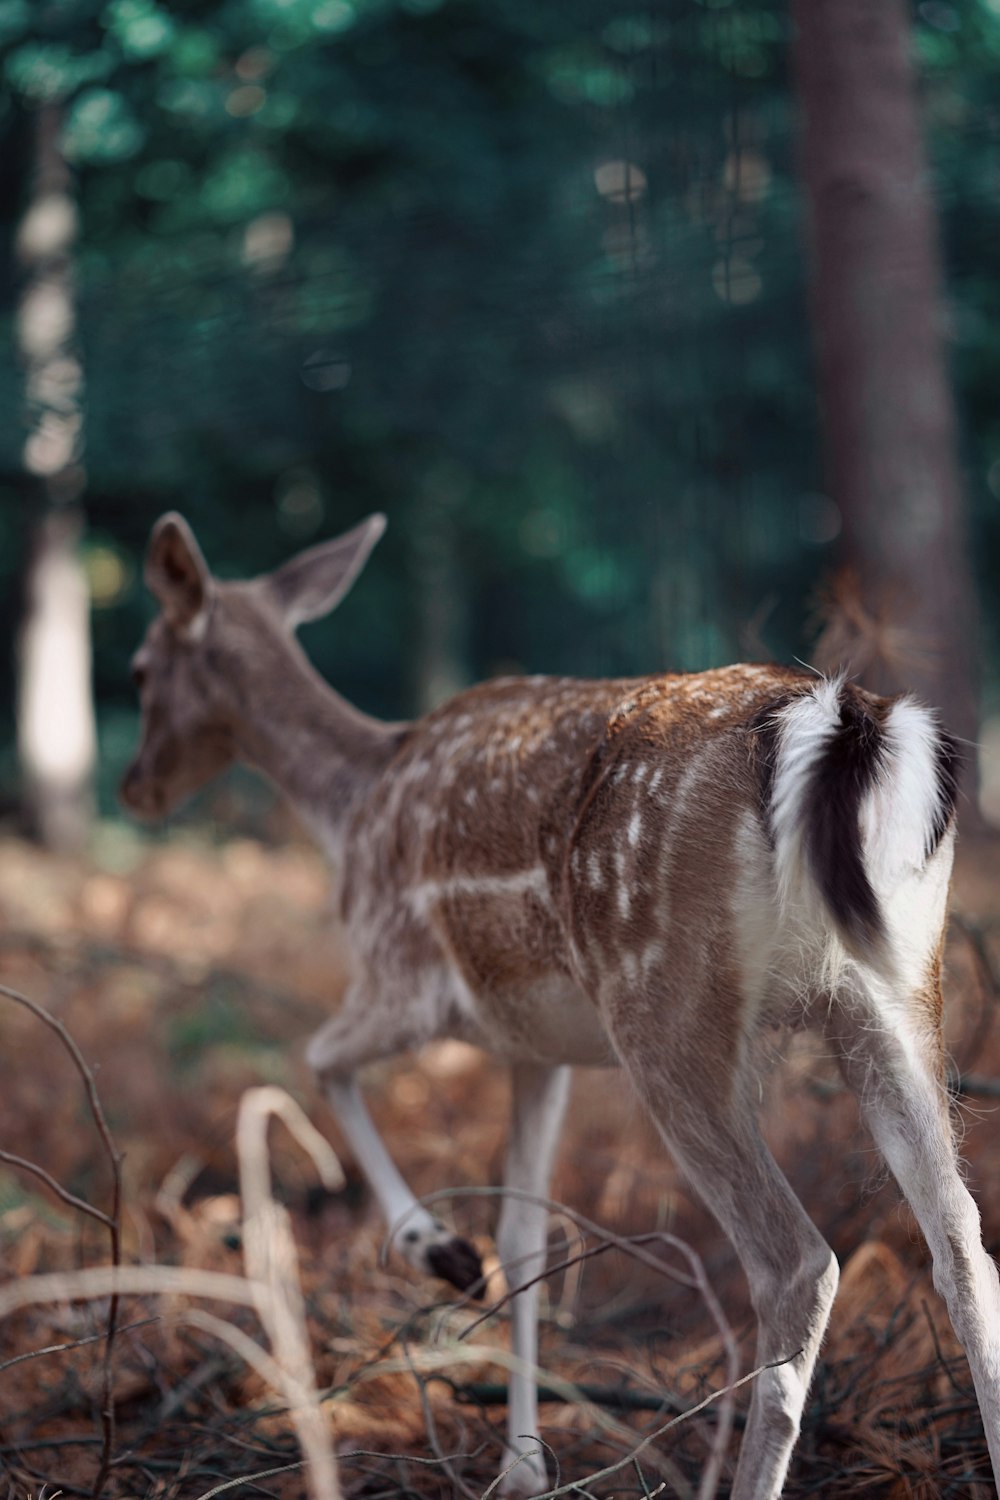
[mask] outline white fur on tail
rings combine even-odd
[[[887,897],[906,876],[923,868],[933,828],[942,812],[942,791],[936,767],[940,728],[932,711],[908,697],[900,699],[891,706],[884,728],[885,771],[863,803],[861,824],[866,866],[875,891]]]
[[[800,891],[805,878],[815,890],[815,883],[803,855],[803,844],[807,826],[808,796],[814,780],[817,765],[840,726],[840,695],[844,678],[819,680],[811,691],[794,700],[776,714],[780,727],[778,756],[771,793],[770,816],[774,840],[779,901],[783,910],[789,910]]]

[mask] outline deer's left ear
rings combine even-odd
[[[160,604],[169,623],[175,629],[189,633],[197,630],[198,622],[204,618],[211,588],[211,576],[200,548],[188,523],[175,511],[161,517],[153,527],[145,563],[145,582]]]
[[[381,514],[374,514],[352,530],[335,539],[304,551],[273,573],[266,575],[262,582],[269,596],[290,628],[325,615],[341,602],[359,574],[371,551],[385,530],[386,518]]]

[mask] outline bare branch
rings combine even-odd
[[[101,1210],[66,1189],[43,1168],[29,1160],[0,1148],[0,1160],[15,1169],[30,1174],[44,1183],[55,1196],[72,1208],[94,1219],[108,1229],[113,1228],[113,1220]]]
[[[92,1115],[111,1167],[112,1179],[111,1213],[106,1215],[60,1188],[48,1174],[20,1158],[15,1163],[23,1170],[31,1171],[40,1178],[64,1201],[98,1219],[109,1233],[111,1265],[116,1269],[121,1265],[122,1155],[118,1150],[107,1123],[97,1089],[94,1074],[66,1026],[42,1006],[10,987],[0,984],[0,993],[29,1011],[58,1037],[82,1080]],[[118,1291],[113,1291],[110,1297],[102,1376],[101,1414],[103,1446],[92,1493],[94,1500],[100,1500],[111,1467],[115,1436],[115,1418],[113,1392],[113,1368],[114,1346],[119,1314]]]

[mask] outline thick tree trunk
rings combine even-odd
[[[810,216],[814,321],[831,490],[843,518],[844,570],[834,588],[829,624],[819,648],[826,669],[843,663],[877,691],[911,689],[941,710],[951,730],[974,741],[977,725],[974,591],[968,562],[965,512],[956,456],[955,419],[944,350],[939,246],[919,123],[909,15],[905,0],[792,0],[797,34],[794,55],[802,117],[802,168]]]
[[[69,173],[59,147],[59,108],[52,104],[39,109],[35,124],[35,157],[32,193],[18,236],[18,252],[25,271],[25,285],[17,316],[17,335],[25,377],[28,429],[23,456],[25,468],[38,479],[39,511],[29,561],[25,614],[19,639],[18,746],[29,813],[36,832],[51,848],[77,848],[84,842],[92,817],[96,737],[91,686],[89,593],[78,551],[82,520],[77,503],[85,482],[82,461],[82,369],[74,346],[75,314],[73,259],[77,223]]]

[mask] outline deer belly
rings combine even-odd
[[[481,991],[468,997],[480,1034],[480,1045],[505,1060],[588,1066],[615,1066],[617,1059],[594,1004],[579,987],[561,973],[555,972],[513,989]]]
[[[545,873],[537,866],[502,876],[457,875],[423,889],[434,899],[428,902],[428,920],[452,966],[459,1011],[478,1033],[478,1043],[501,1058],[605,1066],[615,1059],[595,1005],[570,977],[562,930],[551,906]]]

